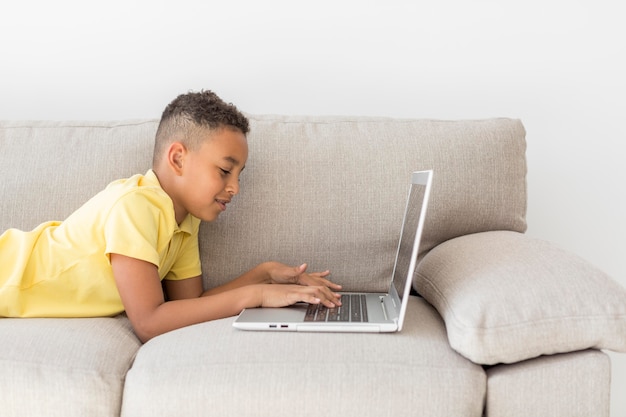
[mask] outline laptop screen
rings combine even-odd
[[[401,300],[409,294],[411,285],[412,275],[415,265],[411,265],[413,251],[417,254],[427,206],[428,201],[427,196],[427,190],[429,192],[431,172],[413,172],[404,218],[394,270],[392,282]]]

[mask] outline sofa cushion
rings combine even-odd
[[[129,322],[124,315],[113,318],[77,319],[0,319],[0,414],[5,417],[51,416],[66,417],[107,417],[118,416],[121,408],[123,387],[126,373],[129,369],[140,344],[131,329]]]
[[[0,148],[3,153],[2,163],[3,167],[0,183],[0,233],[9,228],[28,230],[47,220],[63,220],[81,205],[112,181],[136,174],[143,174],[151,167],[154,138],[157,122],[148,120],[99,122],[79,121],[0,121]]]
[[[530,416],[534,417],[577,416],[609,417],[611,364],[609,358],[605,353],[595,350],[586,350],[577,352],[540,357],[532,360],[519,362],[514,364],[504,364],[492,367],[487,370],[488,384],[485,412],[485,416]]]
[[[484,369],[471,363],[450,349],[441,317],[421,298],[412,297],[405,326],[400,334],[333,334],[250,332],[232,328],[232,319],[219,320],[174,331],[151,340],[141,349],[126,379],[122,415],[130,417],[185,416],[211,415],[243,417],[250,416],[313,416],[346,415],[367,417],[384,415],[475,416],[482,416],[486,382]]]
[[[331,270],[334,280],[344,285],[345,290],[387,291],[392,271],[411,172],[417,170],[434,169],[434,177],[429,212],[426,222],[421,250],[422,254],[443,241],[466,234],[490,230],[525,231],[526,194],[525,131],[519,120],[501,119],[457,121],[415,120],[357,117],[251,116],[249,140],[250,154],[241,181],[241,192],[218,220],[201,228],[200,242],[206,286],[211,287],[231,279],[261,262],[273,259],[293,265],[309,262],[311,270]]]
[[[601,271],[582,259],[551,244],[519,233],[499,231],[470,235],[447,241],[431,251],[418,266],[414,284],[417,291],[435,306],[445,321],[450,344],[455,350],[476,363],[484,364],[511,363],[545,354],[574,351],[592,348],[626,351],[626,290]]]
[[[520,120],[501,119],[448,121],[358,117],[324,117],[249,115],[251,130],[249,136],[250,156],[241,181],[241,193],[215,223],[203,224],[200,235],[203,273],[207,288],[224,283],[261,262],[273,259],[294,265],[308,262],[311,270],[331,270],[334,280],[343,284],[345,289],[385,291],[388,286],[400,229],[410,174],[414,170],[431,169],[435,171],[432,198],[423,239],[422,254],[442,242],[461,235],[489,230],[525,231],[526,189],[525,132]],[[47,220],[62,220],[111,181],[146,171],[151,166],[156,120],[129,121],[6,121],[0,122],[0,148],[5,154],[0,192],[0,232],[12,227],[30,229]]]

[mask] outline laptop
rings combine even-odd
[[[408,196],[389,290],[385,293],[370,293],[348,292],[341,293],[342,306],[330,309],[320,304],[299,303],[291,306],[279,308],[258,308],[244,309],[233,323],[233,327],[244,330],[271,331],[338,332],[397,332],[401,331],[406,313],[413,276],[416,266],[422,232],[432,184],[433,171],[414,171],[411,176]]]

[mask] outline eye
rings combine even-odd
[[[220,170],[222,173],[222,175],[226,176],[231,174],[231,171],[224,169],[220,168]]]

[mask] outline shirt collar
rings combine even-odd
[[[193,234],[195,229],[196,229],[198,224],[200,223],[200,219],[197,218],[190,214],[188,214],[179,226],[179,230],[188,234]]]

